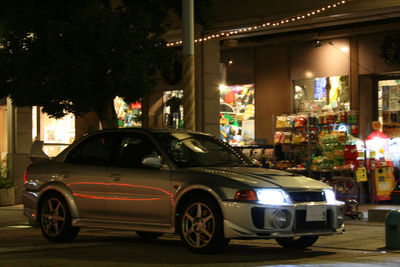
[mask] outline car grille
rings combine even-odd
[[[307,191],[303,192],[288,192],[289,196],[291,197],[292,201],[296,203],[309,202],[319,202],[326,201],[326,198],[324,192],[320,191]]]

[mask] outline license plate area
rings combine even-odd
[[[326,206],[322,205],[308,205],[306,211],[306,220],[307,222],[320,221],[325,221],[327,212],[326,210]]]

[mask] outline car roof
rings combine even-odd
[[[199,134],[210,135],[212,134],[197,131],[180,129],[157,128],[155,128],[131,127],[128,127],[124,128],[106,129],[94,131],[86,134],[84,136],[92,135],[100,133],[113,132],[119,133],[128,132],[142,132],[151,134],[154,133],[184,133]]]

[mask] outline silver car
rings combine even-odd
[[[343,202],[336,201],[334,192],[330,186],[310,178],[281,171],[262,168],[253,164],[248,158],[225,143],[209,135],[194,132],[162,130],[138,129],[131,128],[99,131],[88,135],[75,142],[56,157],[50,159],[39,149],[40,143],[34,143],[31,156],[34,163],[29,166],[25,175],[25,185],[22,194],[25,215],[39,223],[43,234],[49,241],[60,242],[70,241],[75,238],[81,227],[93,227],[136,231],[142,238],[155,238],[165,233],[177,233],[188,248],[194,252],[203,253],[215,252],[225,247],[231,239],[274,238],[281,246],[289,248],[303,248],[313,245],[321,235],[333,235],[343,233]]]

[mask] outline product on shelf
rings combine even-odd
[[[276,116],[276,130],[274,138],[274,144],[289,144],[298,146],[293,146],[287,147],[284,156],[281,160],[285,160],[278,164],[281,169],[288,164],[287,160],[293,164],[288,170],[302,170],[308,166],[315,171],[350,170],[357,169],[362,162],[359,155],[360,150],[354,142],[354,137],[358,132],[358,111],[331,111],[314,112],[306,114],[297,114]],[[312,158],[312,161],[308,162],[308,158],[311,158],[310,152],[314,150],[315,146],[311,148],[311,144],[317,144],[318,150]],[[308,144],[307,151],[299,148]]]

